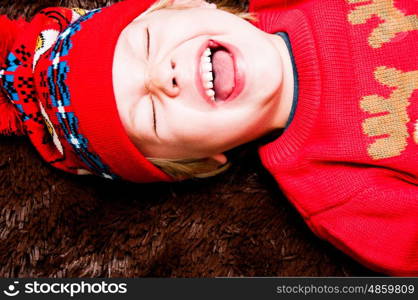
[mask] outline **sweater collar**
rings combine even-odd
[[[277,12],[266,11],[258,13],[258,22],[254,24],[261,29],[269,33],[283,32],[287,33],[292,46],[292,50],[298,74],[298,104],[292,121],[280,137],[274,141],[260,147],[259,152],[262,159],[266,164],[272,163],[273,164],[277,161],[288,158],[294,154],[301,147],[308,137],[315,121],[317,115],[320,102],[321,84],[318,55],[314,43],[314,39],[305,16],[299,10],[291,10],[293,11]]]
[[[298,74],[292,49],[288,34],[285,32],[277,32],[276,35],[280,36],[284,41],[288,50],[290,56],[292,68],[293,82],[293,93],[291,111],[290,111],[288,119],[285,126],[285,129],[289,126],[292,121],[294,117],[295,112],[298,100]]]

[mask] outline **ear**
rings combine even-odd
[[[209,3],[203,0],[171,0],[171,4],[174,6],[178,5],[180,6],[195,7],[212,8],[216,8],[216,4],[214,3]]]
[[[220,154],[216,154],[210,157],[212,159],[216,161],[222,165],[226,163],[227,163],[228,159],[227,158],[223,153],[218,153]]]

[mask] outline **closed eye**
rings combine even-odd
[[[150,50],[150,35],[148,27],[146,28],[147,44],[147,58],[149,58]]]
[[[153,120],[153,126],[154,132],[156,135],[158,137],[156,117],[156,113],[154,100],[151,93],[150,94],[150,98],[152,106]],[[147,59],[149,59],[150,51],[150,33],[148,27],[146,29],[146,45]]]

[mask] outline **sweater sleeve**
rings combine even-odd
[[[372,269],[385,273],[398,276],[418,276],[418,186],[405,180],[393,179],[393,183],[390,188],[383,183],[370,182],[367,189],[354,196],[348,201],[343,204],[311,216],[308,221],[315,232],[321,237],[327,240],[338,248]]]

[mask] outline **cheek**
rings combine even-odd
[[[185,108],[181,110],[173,110],[166,114],[165,123],[165,138],[173,144],[183,145],[195,149],[207,150],[214,149],[223,149],[232,147],[248,141],[248,137],[253,139],[254,128],[257,128],[262,120],[259,114],[250,109],[219,110],[208,112],[197,111]]]
[[[199,145],[204,144],[209,140],[212,140],[222,128],[222,124],[218,122],[217,118],[213,118],[211,114],[203,112],[197,111],[184,110],[182,111],[171,112],[166,119],[167,132],[167,136],[169,139],[178,143],[193,144]]]

